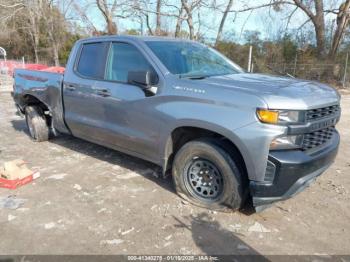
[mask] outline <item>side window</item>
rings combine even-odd
[[[92,43],[84,44],[82,48],[81,53],[77,67],[77,71],[83,76],[90,78],[97,79],[103,79],[104,77],[106,60],[107,56],[109,43],[107,42],[102,42],[98,43]]]
[[[112,46],[110,50],[107,66],[106,79],[116,81],[123,82],[127,82],[128,76],[128,72],[133,71],[149,71],[154,72],[152,67],[144,57],[143,55],[137,48],[130,44],[124,43],[112,43]]]

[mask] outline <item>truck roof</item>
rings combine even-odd
[[[170,41],[189,42],[194,42],[191,40],[171,37],[151,36],[144,36],[126,35],[107,35],[107,36],[87,37],[89,38],[80,39],[79,42],[86,42],[104,40],[104,41],[119,40],[133,40],[146,42],[147,41]]]

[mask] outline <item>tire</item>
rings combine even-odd
[[[25,113],[26,121],[30,136],[31,136],[32,140],[39,142],[47,141],[49,138],[50,131],[46,121],[46,119],[43,112],[41,108],[37,106],[27,106],[25,109]]]
[[[174,159],[172,173],[176,191],[179,196],[195,205],[213,210],[226,211],[238,210],[244,203],[244,192],[246,191],[244,187],[242,175],[238,166],[228,153],[213,142],[202,140],[196,140],[187,143],[178,151]]]

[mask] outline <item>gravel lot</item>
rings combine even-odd
[[[165,179],[157,177],[156,167],[149,163],[69,136],[60,136],[48,142],[34,143],[29,139],[24,119],[15,115],[15,108],[10,94],[11,82],[2,77],[0,87],[0,163],[20,158],[28,162],[28,166],[41,172],[41,177],[32,183],[14,190],[0,189],[0,200],[9,196],[25,201],[19,209],[0,208],[0,254],[197,254],[260,254],[264,255],[299,254],[315,255],[326,254],[349,254],[350,244],[350,95],[344,93],[342,99],[342,117],[338,127],[342,137],[339,155],[331,168],[306,190],[290,200],[278,203],[261,213],[237,212],[233,213],[217,213],[193,206],[183,201],[174,193],[171,178]]]

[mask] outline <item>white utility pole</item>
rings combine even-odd
[[[252,46],[250,46],[249,49],[248,65],[248,66],[247,70],[249,74],[251,72],[252,58]]]

